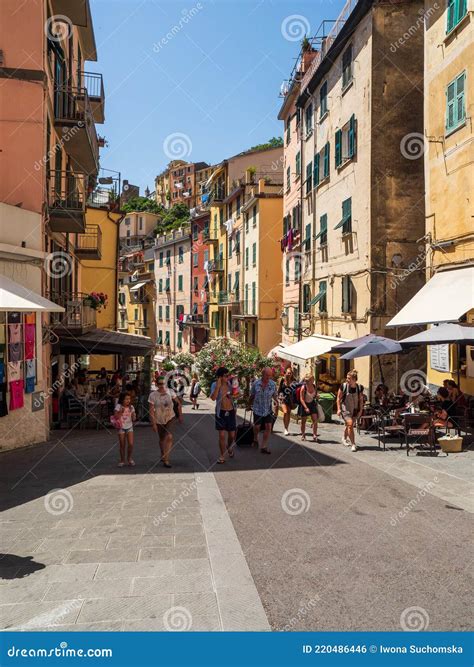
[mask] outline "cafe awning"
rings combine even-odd
[[[35,292],[0,274],[0,311],[41,312],[64,312],[64,308],[43,297]]]
[[[120,354],[124,356],[144,356],[151,353],[154,348],[154,344],[151,338],[144,336],[125,333],[101,329],[96,329],[77,336],[72,337],[62,336],[59,341],[61,352],[92,355],[111,354]]]
[[[387,325],[389,327],[415,325],[422,325],[431,323],[450,322],[456,322],[470,310],[474,308],[474,267],[466,267],[464,268],[437,272],[422,288],[400,311]]]
[[[299,341],[279,351],[278,356],[282,358],[293,362],[299,364],[308,360],[329,352],[336,343],[344,342],[346,340],[339,337],[322,335],[323,334],[314,334]]]

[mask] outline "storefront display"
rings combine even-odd
[[[11,411],[22,408],[24,404],[24,393],[34,393],[37,380],[36,365],[36,314],[9,311],[0,313],[0,417],[6,416]]]

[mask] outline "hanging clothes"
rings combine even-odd
[[[10,382],[10,400],[9,409],[10,411],[24,407],[24,385],[23,380],[20,379],[15,381]]]
[[[25,359],[33,359],[35,356],[35,324],[25,324],[24,338],[25,340]]]

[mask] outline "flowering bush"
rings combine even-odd
[[[175,355],[170,359],[175,363],[177,367],[183,369],[187,367],[191,368],[195,361],[195,357],[192,353],[183,352]]]
[[[199,375],[201,386],[205,392],[209,395],[211,385],[215,378],[215,372],[219,367],[224,366],[233,374],[238,377],[243,403],[248,400],[250,385],[251,380],[260,374],[264,367],[270,367],[274,369],[275,379],[280,373],[280,367],[275,361],[262,355],[259,351],[234,342],[226,338],[218,338],[210,341],[196,354],[195,361]]]
[[[108,300],[108,296],[102,292],[98,293],[99,292],[92,292],[84,298],[84,304],[89,306],[95,310],[99,312],[102,308],[106,308]]]

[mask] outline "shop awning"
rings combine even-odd
[[[0,274],[0,311],[42,312],[64,312],[64,308],[54,303],[31,290]]]
[[[134,284],[132,288],[131,286],[129,289],[130,292],[136,291],[138,290],[149,282],[150,281],[144,281]]]
[[[274,355],[278,356],[276,357],[281,357],[281,354],[280,354],[282,350],[288,347],[288,345],[284,343],[280,343],[271,349],[266,356],[268,357],[266,358],[270,358]]]
[[[101,329],[96,329],[79,336],[69,337],[61,337],[59,341],[61,352],[92,355],[109,354],[120,354],[126,356],[144,356],[150,353],[154,349],[154,344],[151,338],[143,336]]]
[[[461,269],[449,270],[436,273],[423,287],[401,310],[387,325],[389,327],[426,324],[444,322],[456,322],[470,310],[474,308],[474,267],[466,267]]]
[[[322,335],[323,334],[315,334],[289,346],[279,351],[278,356],[293,362],[299,364],[308,360],[329,352],[336,343],[344,342],[348,339],[343,339],[339,337]]]

